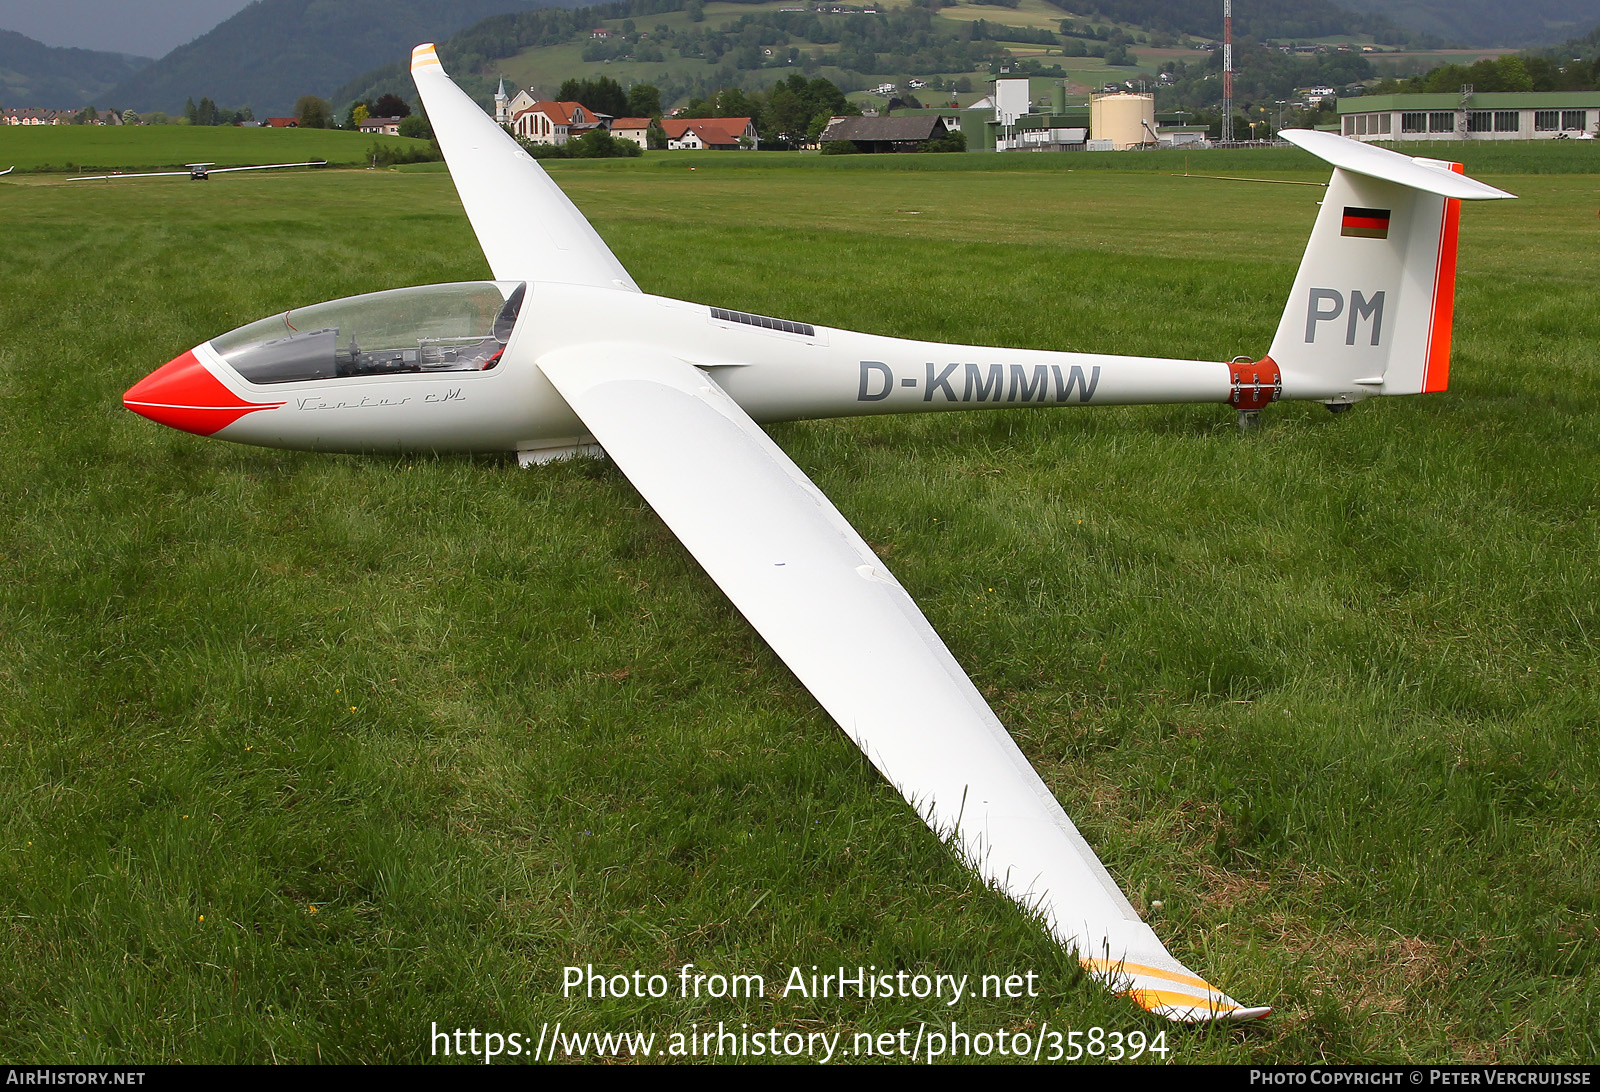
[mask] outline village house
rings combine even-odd
[[[28,108],[8,109],[0,116],[0,123],[8,125],[61,125],[70,124],[75,112]]]
[[[620,139],[626,139],[635,143],[642,149],[648,149],[648,131],[650,124],[650,118],[616,118],[611,121],[609,128],[612,135]]]
[[[369,117],[360,121],[359,128],[362,133],[371,133],[398,136],[400,123],[403,119],[399,117]]]
[[[513,115],[513,130],[516,135],[538,144],[564,145],[571,139],[598,128],[605,128],[606,117],[597,114],[577,102],[561,102],[546,100],[534,103],[531,107]]]
[[[82,111],[35,108],[13,108],[0,111],[0,125],[67,125],[76,123]],[[124,125],[122,115],[113,110],[96,110],[92,118],[82,123],[93,125]]]
[[[669,149],[711,149],[726,150],[757,147],[758,135],[750,117],[733,118],[663,119],[662,126],[667,136]]]

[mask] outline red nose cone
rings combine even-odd
[[[250,412],[280,407],[284,402],[256,403],[244,401],[227,389],[190,351],[185,353],[153,372],[127,391],[123,399],[125,407],[154,421],[181,430],[204,436],[212,435]]]

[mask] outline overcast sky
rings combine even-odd
[[[74,47],[134,54],[158,58],[177,46],[192,40],[248,5],[251,0],[0,0],[0,29],[13,30],[51,46]]]

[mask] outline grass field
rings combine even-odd
[[[888,173],[1010,173],[1045,176],[1045,186],[1060,185],[1066,174],[1097,172],[1250,177],[1258,175],[1274,179],[1310,181],[1320,160],[1288,144],[1263,146],[1204,150],[1141,150],[1113,153],[1012,153],[972,152],[961,155],[893,155],[821,156],[813,151],[706,154],[690,151],[662,151],[621,162],[572,160],[559,163],[559,170],[648,173],[689,169],[717,173],[772,169]],[[1600,141],[1551,141],[1532,143],[1461,141],[1391,143],[1382,145],[1408,154],[1462,161],[1469,173],[1600,175]],[[443,163],[408,166],[407,170],[445,170]],[[1218,216],[1238,211],[1218,208]]]
[[[142,170],[180,167],[190,162],[211,161],[224,166],[323,159],[334,165],[365,164],[368,152],[375,143],[397,148],[426,148],[428,141],[334,130],[168,125],[164,126],[0,126],[0,171],[15,165],[20,172],[90,170]]]
[[[979,20],[1009,26],[1021,26],[1056,31],[1064,18],[1070,18],[1077,22],[1085,21],[1089,18],[1081,14],[1071,14],[1045,0],[1022,0],[1016,8],[1009,8],[968,3],[960,3],[938,9],[938,14],[944,18],[970,22]],[[1128,26],[1113,19],[1090,19],[1095,24],[1122,29]]]
[[[414,1061],[429,1058],[432,1025],[538,1036],[540,1026],[668,1034],[712,1027],[881,1033],[958,1022],[966,1031],[1163,1030],[1172,1062],[1591,1061],[1596,1055],[1600,891],[1599,316],[1594,306],[1600,177],[1501,170],[1484,177],[1523,196],[1464,210],[1451,392],[1368,403],[1345,415],[1284,404],[1247,436],[1225,406],[988,413],[782,425],[772,434],[874,546],[918,602],[1120,883],[1175,954],[1243,1001],[1277,1009],[1252,1027],[1171,1028],[1094,985],[1012,904],[975,883],[811,701],[611,465],[591,460],[520,472],[508,458],[318,456],[238,447],[165,430],[120,408],[122,390],[190,345],[287,306],[378,289],[488,275],[448,177],[439,171],[321,172],[193,186],[148,181],[84,192],[45,176],[0,179],[8,306],[0,311],[0,478],[13,514],[0,531],[0,1056],[11,1062]],[[1312,220],[1319,191],[1107,169],[1063,171],[1059,157],[932,156],[921,171],[885,171],[863,157],[736,170],[733,157],[557,165],[556,174],[647,291],[880,333],[972,342],[1222,359],[1266,349]],[[1039,976],[1038,998],[935,1002],[777,997],[791,966]],[[563,966],[672,975],[683,966],[767,977],[765,1000],[564,998]],[[1283,160],[1284,178],[1325,177]],[[1238,159],[1193,160],[1227,174]]]

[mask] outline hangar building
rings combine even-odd
[[[1394,94],[1339,99],[1340,132],[1347,137],[1369,141],[1550,139],[1595,137],[1600,126],[1600,92],[1503,92],[1495,93]]]

